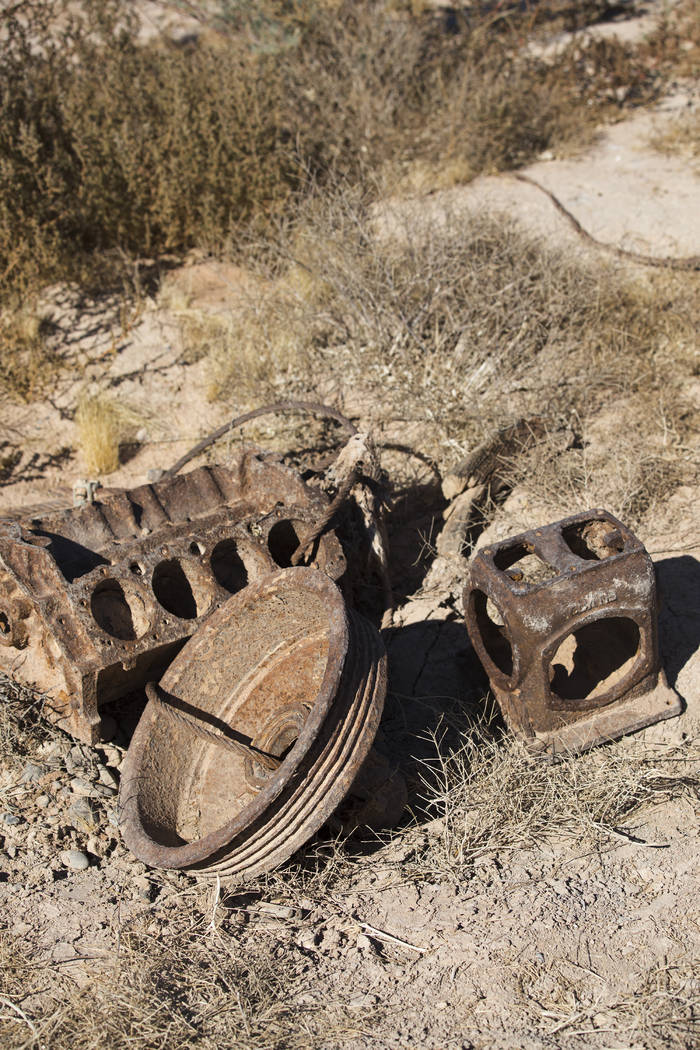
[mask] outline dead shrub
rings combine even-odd
[[[309,203],[300,221],[281,231],[274,243],[265,245],[266,278],[276,282],[263,307],[264,325],[254,310],[250,320],[258,345],[275,361],[298,360],[287,380],[298,392],[312,388],[314,374],[363,402],[377,419],[425,423],[433,432],[436,446],[428,451],[441,461],[455,443],[472,448],[487,434],[520,416],[536,414],[557,418],[590,412],[627,392],[669,389],[667,346],[686,326],[672,309],[658,317],[659,292],[609,267],[585,263],[574,255],[547,247],[525,235],[511,220],[450,210],[445,206],[415,208],[404,204],[376,209],[360,195],[342,186],[333,197],[324,192]],[[235,346],[230,357],[230,375],[235,375]]]
[[[17,400],[29,402],[43,389],[48,381],[55,377],[61,366],[60,360],[46,345],[42,322],[33,299],[29,297],[26,302],[0,310],[0,393]]]

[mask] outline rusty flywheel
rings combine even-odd
[[[347,608],[334,582],[315,568],[289,568],[270,575],[239,592],[206,620],[169,667],[157,688],[149,688],[150,699],[134,735],[124,766],[120,795],[121,828],[126,843],[139,858],[153,866],[241,876],[257,875],[284,862],[319,829],[348,793],[369,752],[378,727],[386,690],[386,655],[379,634],[362,616]]]

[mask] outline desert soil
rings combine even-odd
[[[137,924],[158,944],[167,940],[172,913],[181,907],[211,924],[201,935],[226,950],[272,944],[297,975],[293,1004],[301,1017],[313,1018],[314,1045],[410,1047],[588,1047],[633,1050],[664,1045],[690,1047],[700,1044],[700,816],[697,789],[648,805],[614,831],[591,837],[564,825],[527,845],[504,842],[477,852],[458,877],[450,870],[445,822],[419,808],[420,765],[435,750],[429,736],[448,707],[473,705],[486,687],[454,599],[467,567],[466,559],[447,579],[418,586],[397,611],[396,628],[388,638],[390,684],[382,746],[399,757],[411,788],[414,816],[382,841],[348,843],[333,877],[332,848],[322,835],[314,847],[322,861],[307,858],[286,881],[285,871],[248,891],[148,869],[129,854],[119,840],[116,797],[125,739],[92,750],[48,729],[33,755],[0,767],[0,899],[3,925],[13,944],[59,982],[65,998],[110,972],[126,931]],[[182,363],[183,312],[231,310],[235,297],[256,294],[234,267],[195,259],[168,276],[164,290],[126,316],[120,303],[89,303],[56,289],[47,292],[45,311],[55,323],[55,352],[69,355],[74,366],[60,374],[51,399],[27,406],[4,406],[0,437],[20,458],[0,489],[0,514],[35,505],[70,505],[72,482],[84,476],[71,415],[78,393],[98,380],[139,411],[143,420],[136,454],[105,482],[117,487],[142,483],[153,468],[166,466],[229,413],[208,400],[206,362]],[[544,157],[526,171],[558,196],[594,236],[610,244],[660,256],[693,255],[700,244],[700,173],[688,162],[653,148],[654,137],[697,101],[686,84],[656,107],[603,130],[594,145],[577,157]],[[642,753],[660,777],[700,741],[700,489],[684,485],[646,519],[640,536],[655,560],[662,592],[661,649],[667,676],[686,704],[682,716],[600,750],[621,763]],[[590,252],[544,195],[504,174],[429,195],[420,206],[459,215],[459,209],[490,208],[508,212],[540,236]],[[565,500],[542,507],[523,481],[497,510],[480,544],[580,509]],[[49,1001],[36,991],[15,1008],[2,1006],[0,1043],[20,1046]],[[614,460],[605,417],[600,419],[597,454]],[[687,396],[700,413],[700,381],[688,383]],[[420,432],[410,442],[421,452]]]

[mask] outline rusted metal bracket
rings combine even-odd
[[[0,521],[0,670],[45,692],[47,713],[73,736],[92,744],[109,734],[100,714],[104,705],[160,676],[202,620],[243,587],[290,563],[296,548],[328,510],[328,497],[304,483],[293,471],[254,449],[243,449],[230,467],[208,466],[130,490],[98,490],[78,506],[43,516]],[[345,559],[337,538],[330,529],[307,550],[305,560],[336,580],[345,573]]]
[[[660,665],[657,628],[657,596],[654,566],[642,544],[631,531],[605,510],[595,509],[521,534],[479,551],[472,561],[463,600],[469,636],[489,676],[490,681],[508,726],[534,750],[552,756],[578,752],[681,713],[680,697],[668,686]]]

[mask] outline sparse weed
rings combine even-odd
[[[700,107],[696,107],[693,111],[681,116],[666,128],[664,132],[655,134],[651,140],[651,144],[660,151],[677,155],[695,162],[695,166],[700,170]]]
[[[0,311],[0,394],[16,400],[31,402],[46,386],[47,382],[54,378],[61,367],[59,358],[47,347],[42,329],[42,323],[36,309],[36,305],[30,296],[27,302],[13,307],[9,306]]]
[[[7,935],[0,935],[0,960],[7,963],[0,972],[3,1011],[0,1021],[3,1045],[8,1050],[30,1050],[47,1045],[53,1050],[128,1050],[160,1050],[164,1047],[247,1050],[300,1050],[342,1045],[344,1036],[370,1034],[369,1018],[359,1018],[355,1025],[344,1006],[349,994],[341,989],[316,1001],[302,1000],[301,993],[308,988],[308,964],[299,949],[246,932],[229,917],[212,928],[194,893],[187,904],[166,916],[158,912],[122,931],[119,954],[105,960],[85,987],[65,987],[51,965],[26,952]],[[18,1011],[7,1006],[20,1000],[26,1006]]]
[[[514,740],[497,741],[478,726],[465,736],[461,747],[449,754],[442,754],[436,739],[437,759],[427,765],[424,778],[427,803],[441,821],[442,829],[425,862],[444,874],[462,875],[480,858],[533,848],[548,840],[603,840],[626,835],[618,828],[637,814],[644,805],[700,790],[700,779],[697,775],[697,743],[651,755],[640,743],[635,749],[616,744],[552,765],[532,756],[522,744]]]

